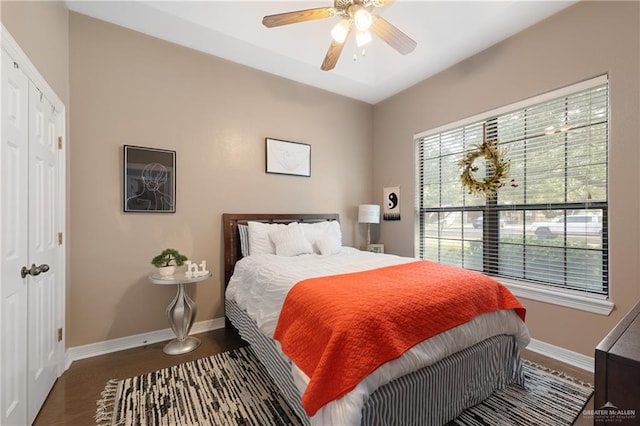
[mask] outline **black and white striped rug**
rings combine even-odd
[[[231,351],[127,379],[109,381],[98,404],[96,420],[99,425],[188,425],[271,426],[290,425],[297,426],[302,424],[278,392],[275,385],[262,365],[255,357],[248,346]],[[534,365],[525,364],[526,390],[512,385],[504,391],[496,392],[483,403],[466,411],[449,425],[475,426],[488,425],[528,425],[543,426],[570,425],[580,412],[593,391],[593,387],[545,370]]]
[[[242,347],[237,349],[131,378],[108,382],[98,406],[96,420],[99,425],[175,426],[180,425],[208,426],[219,425],[230,426],[269,425],[302,425],[299,420],[279,393],[263,365],[257,360],[249,347]]]
[[[525,388],[511,384],[504,390],[495,392],[487,399],[481,403],[464,411],[458,418],[448,424],[448,426],[549,426],[572,425],[581,412],[593,392],[593,386],[587,383],[583,383],[565,375],[525,361],[523,367],[525,378]]]

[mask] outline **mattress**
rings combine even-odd
[[[499,335],[491,337],[471,347],[455,353],[433,364],[399,377],[379,388],[369,395],[364,403],[358,420],[352,416],[351,422],[338,411],[323,410],[324,417],[316,416],[310,420],[301,404],[301,396],[291,374],[292,362],[279,351],[277,343],[260,332],[253,320],[232,301],[227,299],[225,303],[226,315],[245,341],[249,342],[257,357],[266,368],[285,399],[304,425],[347,426],[351,425],[372,426],[439,426],[453,420],[465,409],[481,402],[497,389],[502,389],[511,383],[523,385],[524,381],[520,362],[518,345],[515,336]]]
[[[315,254],[287,257],[266,254],[249,256],[238,261],[226,292],[226,298],[254,323],[255,329],[268,339],[272,337],[282,305],[289,289],[299,281],[307,278],[353,272],[410,262],[416,259],[364,252],[346,247],[338,254],[331,256],[322,256]],[[529,343],[529,335],[526,326],[512,310],[484,313],[471,321],[435,336],[413,347],[402,356],[383,365],[367,377],[345,396],[324,406],[311,420],[311,424],[361,424],[363,417],[363,407],[372,394],[394,380],[433,364],[493,337],[503,335],[514,336],[513,360],[519,359],[519,350]],[[307,376],[280,351],[276,342],[275,351],[290,371],[298,395],[302,394],[309,380]],[[517,379],[517,368],[512,368],[510,380]]]

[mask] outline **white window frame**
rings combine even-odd
[[[502,277],[494,277],[500,282],[509,288],[516,296],[534,300],[582,310],[602,315],[609,315],[615,306],[608,296],[577,291],[548,286],[541,284]],[[600,85],[608,84],[608,75],[603,75],[533,97],[502,107],[419,133],[414,134],[414,141],[437,134],[473,123],[504,114],[536,104],[565,96]],[[417,154],[415,160],[416,181],[415,228],[415,255],[418,257],[420,217],[420,204],[417,198],[421,196],[417,179],[420,165]]]

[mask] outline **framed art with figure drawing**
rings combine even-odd
[[[125,212],[171,213],[175,213],[176,179],[176,151],[124,145],[124,187],[123,206]]]
[[[265,138],[266,152],[266,173],[291,175],[309,177],[311,172],[311,145],[305,143],[284,141],[270,138]]]

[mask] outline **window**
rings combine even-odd
[[[607,205],[608,147],[608,83],[605,76],[591,80],[432,131],[416,135],[416,255],[421,258],[459,266],[516,282],[520,285],[567,292],[601,299],[608,297],[608,209]],[[510,161],[510,177],[517,187],[505,186],[494,196],[486,198],[468,194],[460,182],[461,171],[458,164],[464,154],[483,142],[483,137],[496,141],[507,151],[505,158]],[[487,167],[480,158],[473,162],[479,169],[475,176],[483,177]]]

